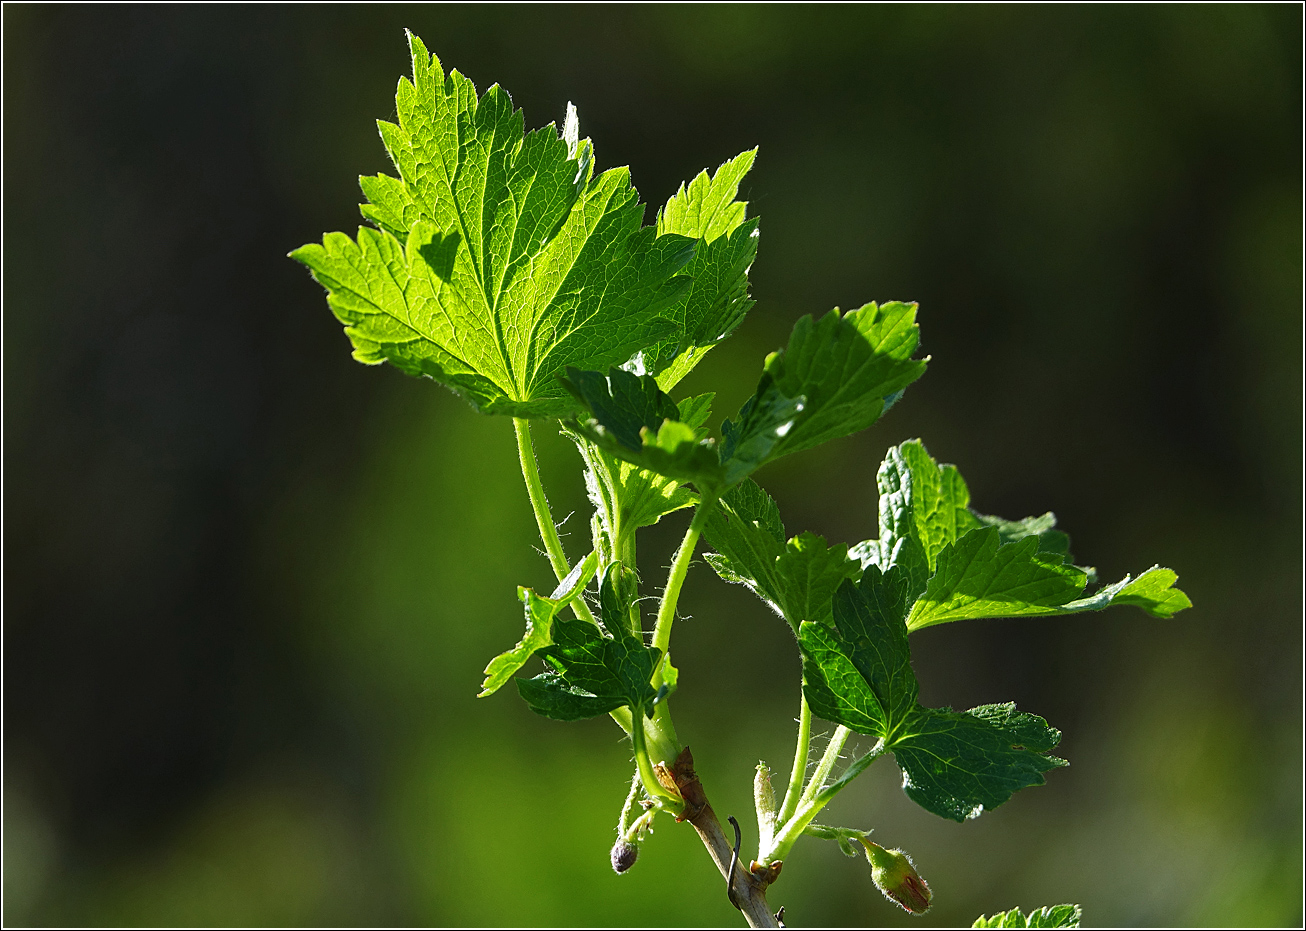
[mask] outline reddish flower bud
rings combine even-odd
[[[912,914],[922,914],[928,911],[932,894],[926,882],[917,872],[908,855],[899,850],[887,850],[872,842],[862,839],[871,867],[872,877],[876,885],[885,896]]]

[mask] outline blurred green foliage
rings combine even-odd
[[[607,721],[563,725],[535,717],[509,693],[474,699],[484,662],[520,635],[516,584],[552,587],[517,467],[510,421],[482,416],[432,384],[354,365],[316,286],[282,255],[299,242],[355,221],[356,176],[387,168],[372,120],[391,117],[406,25],[481,87],[498,80],[537,127],[575,101],[602,168],[628,163],[646,201],[657,205],[698,170],[760,143],[748,196],[763,225],[750,320],[680,387],[734,410],[798,315],[875,300],[917,300],[930,373],[870,432],[781,461],[760,474],[791,528],[855,542],[875,528],[874,470],[887,446],[917,435],[965,471],[978,510],[1013,515],[1055,510],[1080,556],[1109,579],[1156,561],[1173,567],[1198,608],[1165,622],[1122,609],[1098,616],[944,625],[912,640],[923,702],[958,707],[1011,698],[1063,728],[1069,769],[977,821],[957,826],[915,809],[884,762],[838,798],[829,817],[908,851],[936,894],[927,922],[954,926],[1009,907],[1080,901],[1092,925],[1301,924],[1301,9],[1294,7],[497,7],[85,8],[5,7],[6,589],[5,916],[10,925],[738,924],[715,872],[689,828],[660,825],[630,874],[614,876],[606,857],[629,777],[628,750]],[[747,821],[754,762],[786,768],[798,698],[798,659],[787,626],[700,565],[687,581],[673,650],[681,675],[676,717],[717,811]],[[803,840],[769,897],[798,925],[920,923],[885,904],[860,866],[826,842]],[[589,534],[578,456],[560,436],[536,430],[542,473],[575,555]],[[687,515],[673,515],[641,547],[645,580],[660,579]]]

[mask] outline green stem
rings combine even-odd
[[[810,748],[811,710],[804,693],[801,698],[799,726],[792,771],[787,790],[776,823],[784,825],[796,811],[803,789],[803,785]]]
[[[633,776],[629,793],[621,813],[617,832],[619,838],[625,839],[631,823],[631,815],[635,808],[641,786],[641,778],[638,768]]]
[[[565,578],[570,568],[553,520],[544,488],[539,475],[528,419],[514,418],[522,471],[540,534],[554,572],[559,580]],[[651,721],[645,722],[642,715],[632,715],[630,709],[623,707],[612,712],[611,716],[641,749],[644,763],[640,776],[653,779],[652,785],[660,787],[649,768],[644,726],[648,724],[654,751],[668,761],[674,760],[681,749],[666,701],[660,703]],[[570,606],[577,617],[596,624],[592,611],[582,597],[573,598]],[[627,545],[630,567],[634,565],[634,540],[629,540]],[[653,684],[656,689],[661,685],[661,665]],[[632,611],[632,622],[637,625],[637,608]],[[679,578],[683,582],[686,559]],[[637,761],[641,754],[637,748]],[[669,638],[669,623],[666,631]],[[634,717],[639,717],[638,726]]]
[[[801,802],[806,803],[811,801],[822,788],[825,780],[834,766],[851,732],[847,727],[840,725],[830,739],[829,743],[816,769],[803,792]]]
[[[668,704],[665,700],[659,703],[652,719],[644,719],[644,731],[642,735],[646,753],[651,761],[656,760],[671,765],[678,755],[681,749],[670,714]],[[624,706],[610,712],[610,717],[621,727],[634,743],[635,739],[634,717],[629,707]]]
[[[634,727],[631,732],[637,768],[646,793],[663,807],[677,813],[683,808],[683,800],[671,794],[660,782],[653,771],[646,745],[644,729],[644,716],[642,708],[633,708],[632,713]]]
[[[567,576],[570,567],[553,519],[548,501],[539,474],[530,431],[529,419],[523,418],[513,418],[516,434],[522,471],[540,534],[553,570],[559,582]],[[577,596],[570,605],[577,617],[595,623],[593,615],[583,598]]]
[[[674,622],[678,598],[699,538],[717,499],[713,497],[704,497],[697,506],[691,523],[674,558],[660,605],[651,645],[666,653],[668,649],[672,626]],[[653,681],[655,689],[662,684],[662,673],[660,667]]]
[[[769,850],[761,852],[760,862],[767,863],[785,859],[796,841],[819,812],[847,785],[886,751],[885,743],[880,740],[873,749],[850,765],[842,775],[828,786],[813,790],[818,784],[814,778],[793,816],[787,820],[776,834]]]
[[[827,804],[844,788],[880,756],[886,751],[885,743],[882,739],[867,753],[852,763],[839,778],[822,789],[813,797],[812,803],[818,806],[817,810]]]

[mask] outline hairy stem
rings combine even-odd
[[[560,582],[569,573],[570,567],[553,519],[545,491],[539,475],[528,418],[513,418],[516,434],[522,471],[542,541],[556,577]],[[595,618],[582,597],[577,597],[571,601],[571,608],[577,617],[594,623]]]
[[[882,739],[868,752],[853,762],[838,779],[823,788],[813,796],[812,803],[819,806],[817,810],[827,804],[854,779],[881,755],[886,751],[885,743]]]
[[[673,561],[659,609],[651,645],[667,653],[672,627],[674,622],[678,598],[699,538],[717,499],[713,497],[704,497],[696,507],[693,518]],[[652,682],[655,688],[662,684],[662,672],[660,667]]]
[[[792,771],[785,797],[777,817],[777,824],[783,825],[794,815],[803,791],[803,785],[810,748],[811,711],[805,695],[801,695],[801,700],[798,732]]]
[[[768,863],[784,859],[796,841],[819,812],[857,776],[887,750],[882,739],[867,753],[852,763],[838,779],[826,786],[821,787],[814,777],[795,812],[778,831],[769,851],[763,851],[763,862]]]
[[[810,802],[815,795],[821,790],[827,777],[833,768],[851,732],[847,727],[840,725],[830,739],[826,749],[801,798],[802,803]]]

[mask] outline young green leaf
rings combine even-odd
[[[658,651],[646,646],[628,633],[620,633],[614,638],[605,637],[590,623],[560,618],[555,624],[555,644],[542,654],[552,662],[564,668],[566,672],[546,672],[529,679],[515,679],[519,693],[530,709],[543,716],[562,721],[575,721],[603,715],[623,706],[642,708],[650,706],[657,695],[648,681]]]
[[[875,564],[884,569],[899,565],[906,573],[914,593],[923,591],[936,566],[938,554],[943,547],[980,523],[968,510],[969,490],[954,465],[936,465],[918,439],[890,449],[876,474],[879,493],[880,538],[856,545],[851,552],[866,565]]]
[[[1005,546],[1000,546],[1000,533],[994,526],[972,531],[940,551],[936,572],[927,585],[925,592],[915,604],[907,621],[908,629],[914,630],[940,623],[968,618],[1028,616],[1059,613],[1061,608],[1081,593],[1087,582],[1087,572],[1077,567],[1064,564],[1062,556],[1039,551],[1040,538],[1031,534]]]
[[[776,452],[783,438],[792,431],[795,423],[805,409],[805,398],[801,396],[788,396],[778,391],[759,388],[758,393],[748,399],[738,413],[736,421],[723,421],[721,458],[724,466],[724,481],[727,486],[736,485],[769,460],[778,456]],[[763,375],[763,384],[767,382],[768,376]]]
[[[1163,618],[1192,605],[1182,592],[1172,587],[1177,577],[1169,570],[1155,567],[1136,579],[1127,578],[1083,598],[1084,587],[1095,578],[1095,571],[1070,564],[1068,536],[1054,529],[1056,517],[1050,513],[1016,522],[977,513],[969,508],[970,492],[955,466],[936,464],[918,439],[890,449],[877,475],[880,494],[880,537],[854,546],[849,552],[865,566],[900,567],[906,574],[912,591],[919,595],[906,621],[909,631],[966,618],[1056,615],[1103,609],[1113,604],[1132,604]]]
[[[573,109],[561,137],[552,125],[523,135],[523,118],[497,84],[480,97],[470,80],[455,71],[445,76],[440,61],[410,32],[413,78],[400,80],[396,100],[399,123],[379,122],[382,137],[400,176],[362,179],[370,202],[361,209],[380,229],[360,228],[356,241],[339,232],[292,252],[328,291],[328,304],[346,328],[360,362],[389,361],[408,373],[427,375],[455,390],[482,411],[523,416],[561,416],[575,406],[555,378],[569,365],[593,370],[625,362],[637,351],[681,336],[676,319],[662,315],[685,295],[693,282],[679,273],[694,255],[695,239],[641,227],[643,209],[623,167],[593,177],[592,145],[579,139]]]
[[[573,440],[586,464],[585,479],[590,500],[595,509],[594,521],[595,549],[604,554],[601,562],[605,565],[619,552],[626,552],[637,529],[655,524],[665,515],[698,503],[698,495],[674,479],[643,469],[610,453],[588,440],[574,429],[564,426],[562,431]],[[683,399],[678,406],[680,421],[693,428],[698,429],[709,415],[713,393]]]
[[[972,618],[1059,615],[1102,610],[1114,604],[1134,605],[1157,617],[1168,618],[1192,605],[1186,594],[1173,586],[1178,576],[1171,570],[1154,566],[1135,579],[1129,576],[1086,597],[1078,598],[1089,578],[1087,570],[1064,564],[1059,554],[1039,549],[1042,538],[1032,535],[1000,547],[998,530],[992,526],[968,534],[941,552],[938,571],[912,609],[906,624],[911,631],[941,623]]]
[[[1078,905],[1064,904],[1056,906],[1047,906],[1033,910],[1026,915],[1017,907],[1005,912],[1000,912],[990,916],[981,916],[973,923],[972,928],[1019,928],[1064,929],[1079,928],[1082,917],[1082,908]]]
[[[518,691],[531,709],[544,716],[559,720],[571,721],[594,717],[627,705],[638,713],[651,708],[658,695],[650,683],[654,669],[662,657],[661,651],[645,645],[641,637],[631,632],[628,621],[634,590],[622,576],[629,572],[619,563],[613,563],[604,578],[600,592],[601,617],[606,633],[594,625],[583,621],[558,618],[553,623],[553,643],[538,651],[552,669],[529,680],[517,679]]]
[[[578,597],[595,574],[598,554],[592,551],[585,559],[577,563],[549,597],[542,597],[525,587],[518,587],[518,596],[525,606],[526,631],[520,642],[512,649],[493,658],[485,669],[485,679],[478,697],[485,697],[495,692],[537,651],[552,643],[552,628],[556,614]]]
[[[892,751],[903,774],[903,792],[924,808],[945,818],[963,822],[1004,803],[1018,790],[1044,784],[1043,773],[1069,764],[1047,753],[1060,741],[1060,733],[1038,716],[1016,712],[1013,703],[981,706],[965,712],[919,707],[895,740]]]
[[[694,280],[692,286],[666,314],[677,322],[677,338],[664,340],[636,356],[636,371],[655,375],[661,388],[668,391],[694,368],[709,350],[735,330],[753,303],[747,296],[748,272],[755,258],[758,244],[758,220],[745,221],[746,202],[736,200],[740,183],[754,162],[757,149],[745,152],[719,167],[710,180],[705,171],[677,192],[659,213],[656,226],[658,234],[679,234],[699,240],[694,256],[683,272]]]
[[[778,614],[783,616],[781,586],[775,567],[776,561],[784,551],[785,531],[778,509],[768,494],[752,480],[746,480],[725,493],[720,499],[717,508],[709,515],[704,531],[705,540],[717,551],[705,555],[706,560],[724,581],[745,585]]]
[[[708,542],[718,550],[704,557],[724,581],[745,585],[795,628],[804,620],[831,623],[831,598],[842,581],[862,575],[858,563],[848,557],[846,545],[828,546],[823,537],[806,532],[785,543],[783,524],[772,499],[749,479],[724,494],[717,510],[710,515],[705,530]]]
[[[732,482],[770,460],[857,432],[873,424],[884,411],[886,402],[923,374],[927,360],[912,360],[920,339],[915,304],[892,302],[879,307],[873,302],[843,316],[836,308],[816,322],[808,315],[796,323],[786,348],[767,357],[759,387],[729,432],[723,427],[727,473]]]
[[[804,659],[804,692],[814,713],[864,734],[884,739],[888,747],[916,708],[917,682],[911,668],[906,629],[902,621],[906,611],[906,579],[902,569],[894,568],[883,574],[873,565],[867,569],[860,584],[844,581],[833,598],[833,627],[807,620],[798,627]]]
[[[808,531],[788,540],[783,553],[776,560],[775,572],[780,581],[780,599],[781,613],[796,631],[802,621],[812,621],[832,624],[832,599],[843,581],[860,577],[862,573],[858,563],[848,557],[846,544],[828,545],[823,537]]]
[[[1061,736],[1040,718],[1015,712],[1014,705],[988,705],[965,712],[925,708],[917,703],[917,682],[911,669],[905,616],[910,598],[907,573],[900,566],[883,573],[874,565],[868,567],[860,585],[844,582],[833,599],[833,627],[808,621],[800,625],[799,634],[804,660],[804,694],[815,714],[883,741],[903,772],[903,787],[908,796],[931,812],[960,821],[1002,804],[1021,788],[1043,784],[1043,773],[1066,763],[1048,755]]]
[[[612,367],[606,375],[569,368],[561,383],[588,411],[589,416],[570,421],[569,427],[604,451],[646,470],[683,482],[694,482],[702,493],[715,493],[723,486],[724,474],[714,441],[704,437],[701,425],[708,412],[697,397],[687,408],[686,414],[695,424],[683,422],[678,406],[658,386],[653,375],[637,375]]]
[[[1057,521],[1052,511],[1036,517],[1028,517],[1018,521],[1011,521],[995,516],[981,514],[971,511],[979,525],[995,527],[998,531],[1001,545],[1006,545],[1031,535],[1037,536],[1039,540],[1038,548],[1040,552],[1053,553],[1063,556],[1068,563],[1073,561],[1069,552],[1070,541],[1068,534],[1054,529]]]

